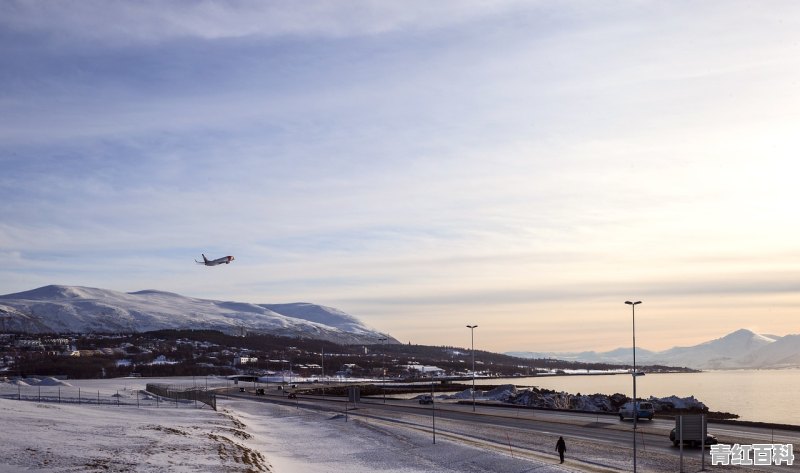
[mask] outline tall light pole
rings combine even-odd
[[[472,390],[471,392],[472,394],[473,412],[475,412],[475,363],[474,340],[474,328],[479,327],[476,325],[467,325],[466,327],[471,330],[471,340],[472,362]]]
[[[321,351],[321,375],[322,391],[322,395],[323,401],[325,398],[325,385],[324,364],[324,346],[322,346]]]
[[[639,412],[637,399],[636,386],[636,381],[637,375],[635,350],[636,346],[635,337],[635,306],[642,303],[639,301],[633,302],[629,301],[625,301],[625,304],[630,305],[632,309],[632,319],[633,353],[633,371],[632,375],[633,383],[633,410],[634,414],[633,419],[634,424],[633,427],[633,471],[636,473],[637,469],[637,442],[636,438],[637,422]]]
[[[384,342],[382,360],[382,380],[383,400],[384,405],[386,402],[385,379],[386,375],[385,363],[385,359],[386,343],[389,339],[386,337],[382,337],[377,340]]]

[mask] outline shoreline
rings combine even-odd
[[[796,431],[800,432],[800,425],[741,420],[733,419],[723,419],[707,418],[707,423],[712,424],[741,425],[744,426],[783,430]],[[507,403],[492,401],[476,401],[475,404],[479,406],[492,407],[498,407],[512,409],[524,409],[559,412],[571,412],[598,415],[608,417],[617,417],[618,413],[570,409],[548,408],[534,408]],[[656,414],[655,418],[667,419],[670,418],[674,419],[677,416],[666,414]],[[465,404],[472,405],[472,401],[460,400],[457,404]]]
[[[704,411],[697,407],[680,408],[672,407],[666,412],[662,410],[656,412],[656,417],[672,419],[679,415],[704,414],[709,423],[758,427],[795,431],[800,431],[800,424],[796,424],[755,420],[740,420],[738,414],[711,410],[702,402],[691,397],[687,398],[704,406]],[[576,412],[607,416],[618,416],[618,406],[611,410],[594,410],[575,408],[566,408],[524,405],[513,402],[510,397],[486,400],[486,393],[492,390],[510,386],[514,386],[517,390],[514,397],[525,391],[514,385],[480,385],[475,388],[483,392],[480,399],[476,403],[507,408]],[[409,384],[401,385],[385,386],[385,392],[388,397],[399,394],[431,394],[430,384]],[[453,393],[446,396],[454,396],[468,391],[472,385],[456,383],[434,384],[433,387]],[[369,397],[382,396],[384,392],[383,386],[379,384],[370,384],[368,391],[362,387],[362,396]],[[589,396],[577,396],[566,392],[566,398],[587,397],[600,397],[609,400],[621,394],[612,395],[596,393]],[[553,394],[557,395],[562,393],[554,390],[536,388],[537,393]],[[298,386],[298,390],[313,394],[318,390],[314,389],[306,390]],[[434,395],[438,397],[444,394],[440,391],[435,390]],[[328,388],[326,392],[333,394],[336,390]],[[471,402],[466,400],[457,400],[458,403]],[[653,401],[642,397],[642,401]],[[343,390],[340,395],[346,395]],[[451,400],[458,397],[450,397]]]
[[[800,416],[792,406],[800,396],[800,369],[744,370],[704,371],[699,376],[680,373],[653,374],[637,379],[639,399],[646,399],[651,396],[662,398],[671,396],[688,397],[693,395],[713,411],[734,413],[740,416],[737,420],[743,420],[779,424],[800,425]],[[528,385],[571,393],[624,393],[631,397],[631,377],[600,376],[596,377],[569,376],[549,379],[544,377],[521,380],[506,380],[519,386]]]

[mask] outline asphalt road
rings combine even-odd
[[[387,399],[385,403],[382,397],[364,398],[355,405],[339,397],[298,395],[296,399],[288,399],[285,392],[272,389],[257,397],[251,389],[243,393],[229,389],[230,396],[264,402],[272,402],[335,413],[391,427],[426,431],[450,440],[471,443],[482,448],[505,449],[533,460],[551,456],[555,439],[563,435],[568,441],[568,452],[574,458],[581,458],[584,471],[607,471],[632,470],[633,421],[621,421],[614,416],[481,405],[477,405],[474,413],[472,404],[460,404],[450,401],[438,401],[433,405],[421,405],[415,400]],[[675,448],[667,437],[675,422],[671,419],[654,419],[653,421],[641,420],[637,423],[637,454],[640,471],[679,471],[682,453],[686,471],[700,471],[701,450],[697,448]],[[796,452],[800,453],[800,432],[718,424],[709,424],[709,432],[717,436],[719,442],[729,444],[792,443]],[[756,471],[782,472],[798,471],[798,465],[753,467],[747,466],[711,467],[708,447],[705,452],[705,465],[707,469],[730,469],[737,472]]]

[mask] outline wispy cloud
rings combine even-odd
[[[774,296],[784,308],[800,302],[790,281],[797,264],[800,224],[790,217],[800,195],[793,181],[800,142],[796,134],[798,6],[780,1],[759,9],[746,2],[588,4],[584,2],[302,2],[82,2],[4,2],[0,7],[0,105],[8,119],[0,128],[0,252],[10,264],[0,268],[0,285],[9,293],[51,283],[94,285],[121,290],[156,288],[194,296],[266,302],[304,300],[341,306],[401,338],[404,330],[418,342],[441,343],[464,315],[483,326],[499,323],[491,349],[530,348],[551,338],[511,337],[557,317],[573,329],[599,330],[618,310],[616,299],[640,295],[690,321],[690,298],[727,315],[733,297],[741,308]],[[199,253],[237,255],[236,263],[220,272],[192,265]],[[775,317],[775,333],[785,327],[783,315]],[[743,310],[735,321],[747,326]]]
[[[178,38],[194,38],[214,40],[252,36],[275,37],[341,37],[383,34],[401,31],[441,28],[474,20],[500,12],[507,12],[522,2],[464,1],[425,2],[417,0],[394,4],[371,0],[345,3],[328,0],[314,0],[306,2],[300,7],[282,2],[252,0],[223,2],[210,1],[172,2],[146,1],[137,2],[88,0],[60,2],[56,4],[41,2],[6,2],[2,12],[3,25],[16,31],[45,34],[59,40],[66,38],[109,41],[126,43],[137,42],[147,43]]]

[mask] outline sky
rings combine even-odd
[[[52,284],[87,286],[129,292],[153,288],[193,297],[259,303],[310,302],[338,308],[403,342],[465,347],[471,344],[469,324],[475,324],[475,348],[494,351],[604,350],[631,345],[633,318],[626,300],[640,300],[635,317],[637,346],[655,350],[700,343],[744,327],[773,336],[800,332],[800,186],[800,4],[790,1],[323,1],[6,1],[0,10],[0,295]],[[236,256],[232,264],[207,268],[194,264],[200,257]]]

